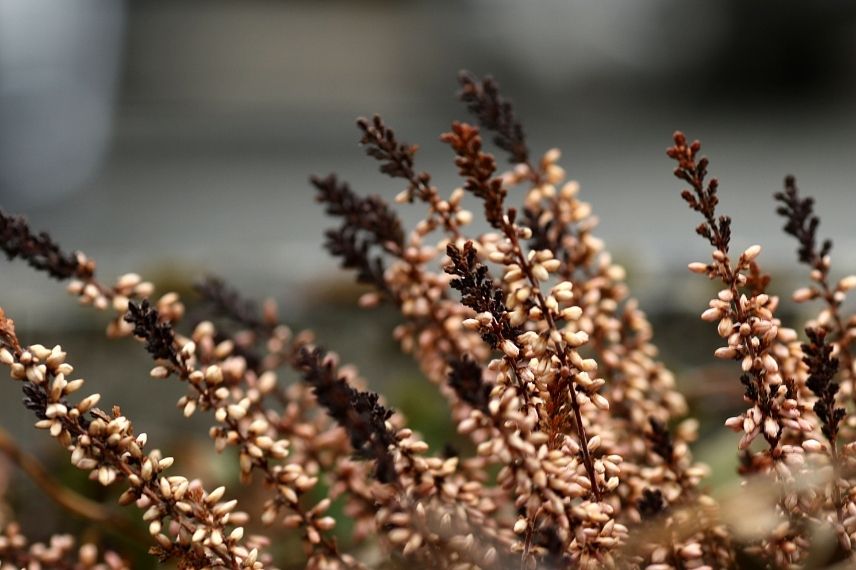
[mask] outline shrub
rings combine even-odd
[[[393,335],[447,402],[451,423],[473,443],[473,453],[433,453],[405,419],[307,332],[293,333],[267,304],[262,311],[216,278],[197,287],[208,316],[185,325],[184,306],[175,292],[155,297],[153,285],[130,273],[109,284],[99,279],[94,262],[81,253],[67,253],[45,233],[34,233],[22,218],[0,213],[0,244],[8,256],[62,281],[79,301],[112,314],[107,335],[139,338],[154,361],[151,377],[185,382],[188,392],[177,402],[184,415],[210,414],[215,449],[235,448],[243,483],[259,483],[267,500],[242,511],[223,489],[170,473],[172,458],[164,457],[117,407],[98,408],[99,394],[77,396],[83,385],[62,347],[22,344],[11,319],[0,309],[0,359],[21,386],[34,420],[69,452],[72,463],[102,485],[122,487],[119,504],[137,506],[148,526],[153,556],[185,568],[273,568],[269,545],[286,528],[301,538],[307,568],[362,568],[383,551],[393,565],[432,568],[642,568],[816,567],[852,559],[856,516],[852,406],[854,317],[842,313],[841,305],[856,276],[832,281],[829,240],[819,244],[812,200],[801,196],[791,176],[776,198],[787,232],[798,240],[798,260],[809,267],[810,285],[795,292],[796,301],[821,300],[821,313],[806,325],[804,341],[775,316],[779,303],[758,263],[760,245],[733,254],[730,218],[718,212],[718,183],[707,176],[708,160],[699,156],[700,145],[677,133],[667,153],[677,164],[674,175],[689,186],[681,196],[703,219],[695,231],[714,248],[710,262],[690,263],[690,270],[718,282],[720,289],[700,318],[714,324],[724,344],[714,356],[736,362],[747,410],[724,424],[738,433],[742,493],[728,506],[705,494],[707,467],[694,461],[690,447],[698,430],[671,372],[658,360],[650,324],[627,289],[624,272],[594,233],[597,221],[575,182],[566,182],[556,149],[533,161],[520,121],[493,81],[463,73],[460,96],[480,126],[457,121],[441,138],[450,148],[464,185],[445,197],[415,165],[416,147],[403,143],[379,117],[357,121],[366,153],[405,187],[396,202],[425,204],[426,217],[406,231],[393,208],[378,196],[360,196],[334,174],[311,178],[319,201],[339,225],[326,233],[325,247],[369,289],[360,300],[366,308],[387,302],[401,313]],[[122,568],[128,563],[120,556],[58,536],[48,545],[28,545],[16,523],[2,517],[1,567]],[[47,484],[48,492],[67,508],[96,520],[117,520],[105,506]],[[491,231],[477,236],[466,233],[474,215],[462,206],[467,195],[479,202]],[[512,165],[504,173],[483,146],[484,131]],[[339,499],[353,524],[346,537],[330,508]],[[285,381],[287,368],[299,372],[300,382]],[[265,532],[244,531],[258,522]]]

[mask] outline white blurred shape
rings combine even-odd
[[[40,203],[79,188],[100,164],[107,147],[124,28],[125,4],[122,0],[0,0],[0,200],[16,207]]]

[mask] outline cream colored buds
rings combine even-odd
[[[719,320],[723,315],[722,311],[718,308],[709,308],[702,313],[701,318],[706,321],[710,322]]]
[[[838,283],[837,288],[841,291],[848,291],[856,287],[856,275],[850,275],[841,279]]]
[[[748,248],[743,252],[742,257],[747,261],[753,261],[760,253],[762,249],[760,245],[753,245]]]
[[[501,344],[501,348],[504,353],[510,358],[517,358],[520,352],[519,348],[510,340],[506,339]]]
[[[168,377],[170,373],[166,367],[162,366],[157,366],[151,369],[150,374],[152,378],[160,379],[164,379]]]

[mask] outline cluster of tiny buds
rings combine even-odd
[[[542,157],[539,164],[535,167],[527,162],[515,164],[513,168],[500,176],[504,186],[510,187],[537,180],[538,184],[533,188],[543,188],[561,183],[566,175],[565,169],[558,163],[561,158],[561,150],[557,148],[551,148],[546,151]]]
[[[248,373],[244,359],[233,355],[234,344],[233,340],[215,341],[216,331],[212,322],[204,321],[196,326],[190,338],[176,337],[181,368],[175,371],[171,365],[158,365],[150,371],[154,378],[165,378],[174,373],[187,380],[193,388],[189,394],[180,398],[178,405],[187,417],[199,410],[212,411],[217,424],[208,430],[219,452],[230,446],[238,448],[241,480],[248,484],[255,469],[261,471],[267,481],[274,485],[277,497],[266,502],[260,518],[262,524],[271,525],[281,518],[286,529],[302,527],[309,545],[324,545],[324,534],[335,527],[335,518],[325,515],[331,504],[330,498],[324,499],[308,510],[301,505],[301,497],[317,487],[319,477],[299,461],[283,463],[289,455],[290,441],[281,436],[271,411],[263,406],[262,399],[275,390],[278,382],[276,371],[268,370],[258,375]],[[291,334],[282,328],[270,339],[276,344],[285,343]],[[304,334],[295,338],[298,344],[308,343],[311,339]],[[339,563],[350,564],[351,557],[337,554]],[[303,426],[303,435],[308,437],[311,426]],[[282,509],[290,512],[281,517]]]
[[[748,298],[744,293],[735,302],[733,293],[729,288],[719,291],[716,298],[710,301],[710,308],[703,312],[701,316],[704,321],[717,322],[717,331],[721,337],[728,339],[728,345],[715,350],[715,356],[724,359],[741,359],[741,367],[745,373],[754,367],[763,368],[770,375],[778,374],[779,365],[773,355],[769,353],[752,357],[749,351],[771,343],[777,339],[787,343],[796,340],[796,332],[791,329],[780,327],[777,320],[772,317],[779,300],[764,293]],[[737,322],[737,310],[742,315],[753,315],[748,321]],[[747,347],[744,341],[748,340],[752,347]]]
[[[120,276],[112,287],[106,287],[91,278],[87,281],[76,279],[71,281],[67,287],[68,292],[76,297],[81,304],[93,306],[99,310],[113,309],[115,316],[108,325],[107,332],[109,337],[121,337],[130,336],[134,327],[123,318],[127,312],[131,301],[148,299],[154,294],[155,288],[151,282],[144,281],[141,276],[135,273],[129,273]],[[185,312],[185,308],[176,292],[169,292],[160,297],[155,304],[161,319],[168,322],[175,322],[181,319]]]
[[[77,546],[74,538],[69,535],[53,535],[47,543],[29,543],[17,523],[7,523],[0,531],[0,570],[18,570],[24,567],[28,570],[38,570],[51,568],[83,570],[127,570],[131,567],[115,552],[107,551],[100,556],[98,549],[94,544],[87,543]]]
[[[39,411],[40,420],[35,423],[37,428],[49,430],[52,436],[57,438],[64,445],[71,443],[71,434],[67,428],[67,421],[76,422],[96,405],[100,399],[100,394],[93,394],[85,398],[75,406],[68,403],[66,397],[79,390],[84,384],[84,379],[67,380],[74,370],[71,365],[65,362],[66,354],[59,345],[51,349],[37,344],[24,349],[17,358],[6,348],[0,348],[0,363],[10,367],[10,374],[13,379],[28,382],[34,386],[43,388],[46,395],[43,412]],[[41,407],[38,402],[33,402],[34,406]]]
[[[850,275],[842,278],[838,281],[832,293],[834,302],[840,304],[846,299],[846,293],[856,287],[856,275]],[[801,303],[816,299],[822,296],[823,292],[817,288],[812,286],[810,287],[803,287],[796,290],[793,295],[794,301]],[[821,270],[813,269],[810,275],[813,281],[820,282],[825,278]],[[823,259],[828,261],[828,255]]]
[[[699,274],[706,274],[712,278],[717,278],[722,277],[725,266],[729,261],[727,253],[717,249],[713,251],[712,256],[714,260],[714,264],[707,264],[700,262],[693,262],[688,265],[689,270]],[[736,267],[738,273],[742,270],[749,268],[751,263],[755,260],[762,251],[762,247],[756,244],[749,247],[739,257]],[[739,285],[744,285],[746,281],[745,274],[742,281]]]
[[[718,335],[727,340],[727,345],[716,349],[715,356],[722,359],[739,361],[743,372],[751,375],[755,380],[748,380],[746,398],[753,406],[743,414],[727,419],[726,426],[743,434],[739,444],[740,449],[746,449],[758,435],[763,434],[772,447],[784,452],[778,456],[790,461],[800,462],[802,449],[796,446],[797,454],[786,453],[794,446],[778,446],[784,427],[798,432],[809,433],[813,427],[810,421],[803,417],[803,407],[798,400],[798,395],[786,384],[782,369],[782,360],[789,357],[787,345],[798,340],[794,329],[784,328],[775,316],[779,298],[755,291],[751,296],[739,292],[737,288],[746,283],[747,278],[743,271],[749,268],[761,251],[760,245],[747,248],[740,256],[732,274],[725,254],[718,250],[714,252],[714,264],[692,263],[689,267],[691,271],[722,278],[727,286],[718,293],[701,316],[704,321],[717,322]]]
[[[225,489],[219,489],[206,496],[199,482],[192,482],[183,477],[160,475],[175,462],[172,457],[163,457],[159,450],[144,451],[147,441],[146,434],[134,434],[131,422],[115,410],[112,418],[94,407],[101,397],[97,394],[89,395],[74,406],[66,398],[83,386],[84,380],[65,380],[74,368],[65,362],[66,354],[59,345],[50,350],[40,344],[23,348],[17,356],[7,348],[0,349],[0,362],[10,367],[11,377],[29,384],[27,404],[39,418],[34,426],[46,430],[70,451],[71,463],[80,469],[90,472],[90,477],[107,487],[118,480],[126,480],[129,486],[119,499],[120,504],[134,503],[146,512],[143,517],[149,524],[149,531],[159,546],[167,551],[200,548],[210,549],[211,555],[223,561],[239,561],[241,568],[257,568],[257,550],[250,551],[240,543],[243,537],[243,529],[240,525],[227,532],[227,525],[242,524],[248,520],[247,514],[234,512],[236,501],[219,502]]]
[[[464,188],[456,188],[446,200],[437,197],[432,201],[431,206],[432,212],[439,214],[449,220],[456,228],[463,227],[472,223],[474,217],[471,211],[461,208],[461,203],[466,194]],[[437,223],[430,218],[419,222],[414,230],[416,235],[423,237],[427,235],[436,229]],[[401,204],[410,202],[411,194],[409,190],[405,190],[396,195],[395,201]]]
[[[113,304],[117,311],[126,312],[128,300],[132,298],[148,298],[155,291],[152,283],[143,281],[139,275],[132,273],[120,276],[113,290],[106,290],[92,280],[86,281],[77,279],[70,281],[67,287],[68,292],[77,297],[82,304],[94,306],[99,309],[106,309]]]

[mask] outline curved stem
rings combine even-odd
[[[20,448],[8,432],[0,426],[0,451],[4,454],[16,465],[52,500],[62,508],[80,517],[96,523],[112,532],[130,536],[142,544],[148,545],[148,539],[143,537],[142,533],[125,518],[117,515],[103,505],[73,491],[53,479],[37,459]]]

